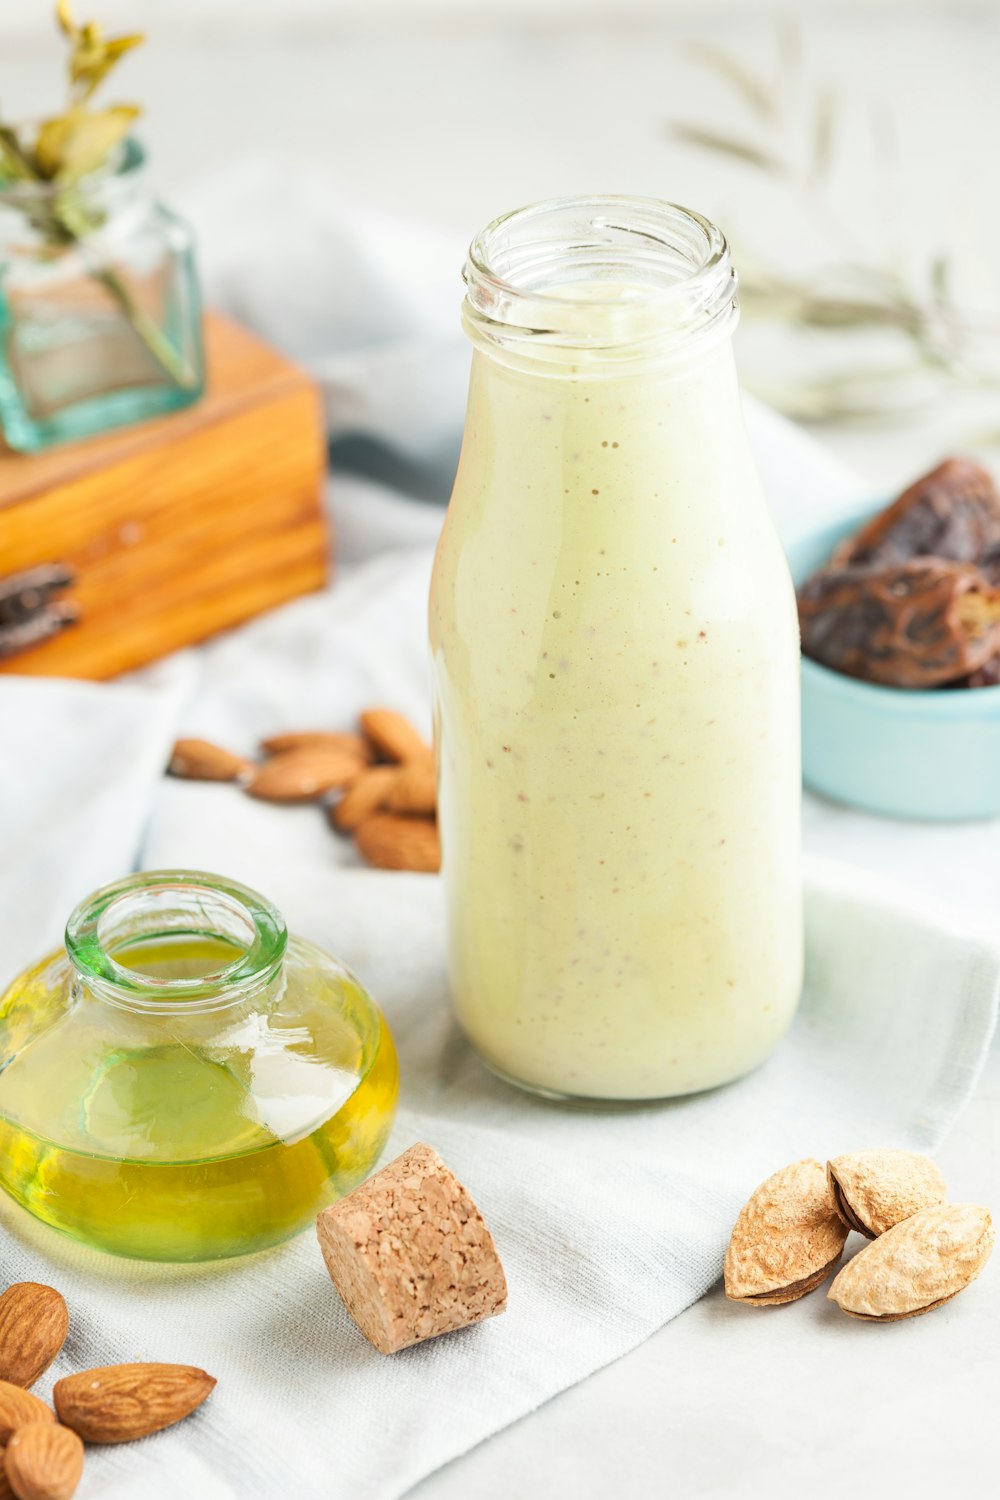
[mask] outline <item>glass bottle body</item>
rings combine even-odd
[[[751,1069],[770,1051],[791,1020],[801,985],[802,920],[799,867],[798,638],[791,584],[747,448],[728,337],[669,363],[608,369],[608,356],[547,345],[543,362],[476,348],[461,464],[435,567],[431,614],[440,780],[439,812],[448,903],[453,993],[459,1021],[486,1062],[512,1081],[559,1096],[624,1100],[674,1096],[722,1083]],[[608,287],[586,291],[596,304],[574,328],[601,327]]]
[[[217,1258],[266,1248],[308,1227],[320,1207],[354,1187],[373,1167],[391,1127],[397,1091],[397,1066],[391,1036],[377,1010],[356,981],[320,949],[274,926],[275,941],[254,954],[256,913],[272,911],[258,897],[215,879],[166,872],[122,882],[114,898],[129,919],[79,941],[20,976],[0,1000],[0,1186],[44,1222],[100,1249],[148,1259],[179,1261]],[[229,902],[233,892],[251,924]]]

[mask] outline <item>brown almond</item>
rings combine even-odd
[[[381,869],[433,873],[440,869],[441,853],[437,825],[429,819],[386,813],[379,813],[363,822],[355,833],[357,847],[367,862]]]
[[[0,1445],[8,1443],[12,1433],[20,1427],[35,1422],[56,1421],[53,1413],[44,1402],[20,1386],[6,1381],[0,1381]]]
[[[8,1445],[5,1457],[5,1470],[10,1487],[17,1500],[69,1500],[76,1490],[82,1475],[84,1460],[83,1443],[77,1434],[65,1426],[39,1422],[26,1425],[15,1432]]]
[[[284,733],[267,738],[260,743],[261,750],[269,755],[280,754],[299,749],[326,749],[351,752],[363,761],[370,761],[372,757],[372,748],[363,736],[350,732],[301,731]]]
[[[330,821],[340,832],[352,832],[383,807],[390,789],[405,768],[390,766],[374,766],[364,771],[329,810]]]
[[[10,1286],[0,1297],[0,1380],[25,1388],[30,1387],[52,1363],[64,1344],[68,1331],[68,1311],[62,1295],[50,1286],[31,1282],[21,1282]]]
[[[365,760],[351,750],[303,747],[274,756],[254,771],[245,788],[250,795],[265,800],[288,803],[316,801],[329,792],[349,786],[365,769]]]
[[[874,1239],[921,1209],[944,1201],[947,1194],[946,1184],[936,1165],[925,1155],[899,1150],[868,1150],[839,1156],[827,1163],[827,1172],[837,1209],[846,1224],[870,1239]]]
[[[393,812],[417,814],[434,814],[436,810],[437,794],[436,775],[433,759],[425,756],[400,765],[384,803],[386,809]]]
[[[361,713],[360,720],[362,729],[381,758],[393,762],[402,762],[432,755],[430,746],[419,732],[405,716],[391,709],[374,708]]]
[[[987,1209],[971,1204],[939,1204],[920,1210],[881,1234],[842,1268],[830,1288],[827,1296],[851,1316],[871,1321],[896,1321],[925,1313],[956,1296],[980,1274],[992,1252],[995,1232]]]
[[[753,1306],[775,1305],[793,1301],[817,1288],[832,1273],[840,1258],[849,1231],[837,1212],[823,1166],[816,1160],[808,1159],[791,1164],[770,1177],[756,1189],[738,1216],[727,1252],[724,1271],[725,1291],[728,1298]]]
[[[175,741],[168,767],[169,773],[174,776],[189,779],[216,781],[233,781],[249,773],[253,767],[252,762],[206,740],[195,738],[183,738]]]
[[[170,1426],[189,1415],[209,1396],[217,1381],[200,1368],[147,1362],[94,1368],[59,1380],[52,1394],[60,1421],[87,1442],[109,1444],[131,1441]]]

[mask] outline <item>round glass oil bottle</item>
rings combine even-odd
[[[0,999],[0,1186],[40,1220],[98,1249],[161,1262],[199,1261],[250,1253],[283,1241],[309,1225],[320,1207],[350,1190],[373,1169],[389,1133],[398,1096],[398,1068],[391,1034],[378,1009],[353,976],[320,948],[288,934],[280,913],[259,894],[212,875],[166,870],[133,875],[94,894],[69,917],[65,947],[18,977]]]

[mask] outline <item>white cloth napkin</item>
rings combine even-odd
[[[450,1019],[444,975],[441,890],[436,878],[361,870],[315,808],[279,808],[248,799],[233,787],[173,781],[156,788],[142,863],[221,869],[269,892],[295,928],[344,958],[383,1005],[399,1045],[404,1090],[392,1153],[418,1138],[430,1140],[470,1186],[494,1231],[511,1283],[510,1309],[500,1320],[387,1360],[370,1349],[345,1316],[311,1236],[241,1264],[182,1270],[115,1261],[60,1239],[4,1202],[4,1275],[53,1281],[65,1291],[73,1311],[73,1337],[52,1375],[87,1364],[148,1357],[202,1364],[219,1377],[219,1388],[198,1417],[146,1445],[94,1455],[91,1484],[122,1480],[123,1494],[175,1493],[174,1454],[202,1465],[217,1489],[195,1485],[194,1494],[313,1500],[391,1500],[439,1465],[629,1349],[702,1293],[718,1275],[728,1230],[741,1200],[763,1175],[788,1159],[880,1142],[934,1146],[968,1095],[987,1044],[996,1001],[998,959],[989,947],[845,868],[811,864],[808,887],[809,981],[801,1015],[789,1039],[764,1069],[730,1089],[658,1108],[615,1112],[560,1109],[519,1095],[491,1078],[466,1048]],[[330,595],[302,601],[206,648],[182,726],[247,750],[262,730],[285,724],[348,723],[363,704],[385,698],[424,718],[422,623],[428,556],[411,552],[368,563]]]
[[[849,869],[811,863],[808,880],[808,983],[801,1014],[787,1042],[759,1073],[724,1091],[656,1108],[592,1112],[554,1108],[494,1082],[465,1047],[449,1016],[444,975],[441,894],[436,878],[364,871],[315,808],[277,808],[245,798],[233,787],[160,781],[160,768],[174,732],[199,733],[243,751],[275,729],[348,724],[364,704],[389,701],[427,725],[424,608],[431,540],[441,515],[363,479],[333,485],[339,539],[353,561],[331,592],[301,601],[126,683],[100,686],[0,679],[0,831],[8,857],[0,871],[0,950],[13,970],[50,944],[73,901],[130,866],[197,865],[249,881],[278,901],[292,928],[328,947],[354,968],[384,1008],[398,1042],[404,1088],[392,1152],[428,1138],[470,1186],[494,1231],[511,1286],[509,1312],[485,1325],[386,1360],[368,1347],[344,1314],[311,1236],[244,1262],[184,1270],[113,1260],[59,1238],[5,1200],[0,1203],[0,1265],[4,1276],[55,1282],[71,1302],[71,1341],[42,1386],[82,1365],[146,1358],[200,1363],[220,1378],[209,1404],[181,1427],[147,1442],[90,1454],[88,1492],[106,1500],[164,1500],[182,1490],[198,1500],[390,1500],[459,1453],[633,1347],[702,1293],[717,1276],[732,1216],[755,1182],[786,1160],[877,1143],[934,1146],[970,1094],[997,1009],[998,957],[988,944]],[[274,334],[308,328],[310,307],[329,322],[312,353],[330,388],[366,391],[354,421],[371,434],[394,435],[394,412],[370,372],[389,360],[398,318],[414,320],[404,337],[424,350],[424,385],[398,429],[418,462],[452,445],[462,416],[445,374],[455,340],[398,270],[367,216],[330,209],[334,193],[291,193],[274,208],[259,173],[247,173],[201,225],[210,287]],[[780,419],[754,408],[751,427],[759,462],[779,517],[857,496],[858,483]],[[251,251],[262,215],[284,224],[263,246],[275,256],[293,242],[306,261],[288,281],[260,270]],[[373,356],[361,309],[393,307]],[[424,399],[435,412],[433,441],[423,442],[411,414]],[[338,351],[326,344],[345,326],[335,309],[354,306],[354,330]]]

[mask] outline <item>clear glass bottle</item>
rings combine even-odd
[[[430,606],[440,784],[439,805],[455,1008],[469,1038],[493,1070],[531,1089],[556,1096],[621,1100],[675,1096],[725,1082],[759,1064],[786,1029],[798,1001],[802,967],[798,642],[793,590],[745,437],[732,352],[736,282],[723,234],[695,213],[651,199],[589,198],[540,204],[496,220],[472,243],[463,321],[475,348],[461,460],[435,567]]]
[[[0,998],[0,1186],[40,1220],[99,1249],[150,1260],[197,1261],[248,1253],[282,1241],[310,1224],[322,1205],[349,1191],[372,1170],[389,1133],[398,1093],[397,1061],[389,1029],[370,998],[350,974],[315,945],[288,935],[280,914],[262,896],[235,883],[197,872],[163,871],[134,875],[94,893],[69,918],[65,948],[19,976]]]
[[[147,196],[143,188],[143,151],[133,140],[125,144],[114,169],[98,171],[71,186],[0,179],[0,426],[10,448],[31,452],[188,406],[203,393],[204,375],[198,285],[190,230],[177,217]]]

